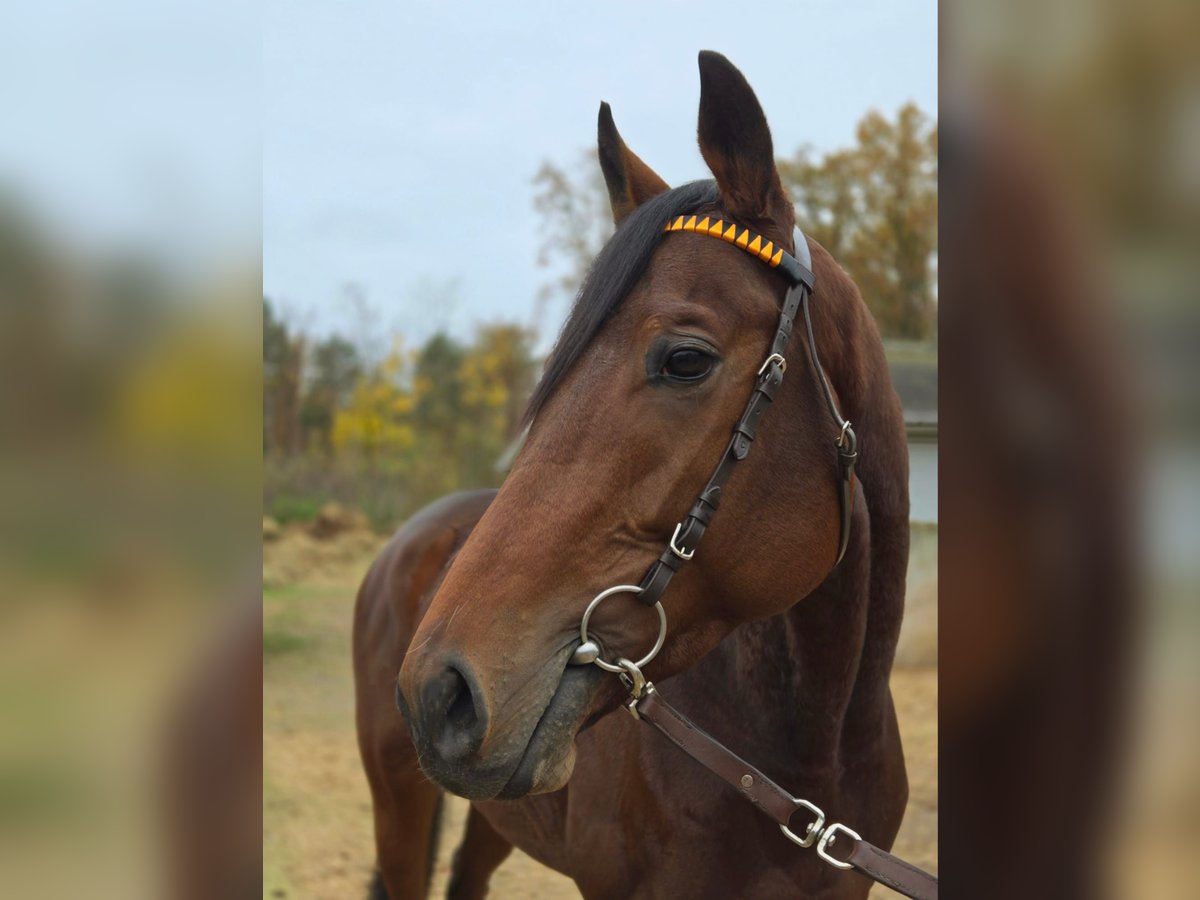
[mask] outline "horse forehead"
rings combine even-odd
[[[668,304],[675,305],[700,304],[716,309],[736,321],[747,315],[758,313],[773,313],[774,304],[768,269],[742,252],[712,239],[697,235],[682,234],[670,236],[657,251],[645,275],[630,298],[645,311]]]

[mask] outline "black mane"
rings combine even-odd
[[[580,289],[567,320],[546,363],[543,375],[533,392],[524,416],[524,424],[529,425],[609,317],[616,310],[640,279],[663,235],[664,224],[678,215],[690,214],[717,201],[717,188],[713,180],[688,183],[659,195],[641,205],[623,221],[595,259]]]

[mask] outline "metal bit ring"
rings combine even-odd
[[[641,594],[644,589],[636,585],[617,585],[601,592],[590,602],[583,615],[580,626],[580,641],[586,644],[591,640],[588,634],[588,624],[594,611],[602,601],[612,595],[622,593]],[[660,651],[665,641],[667,626],[666,612],[660,601],[653,604],[659,618],[659,630],[657,638],[651,650],[641,659],[632,664],[639,670],[649,663]],[[612,664],[597,656],[592,662],[604,670],[614,673],[627,672],[622,666]]]

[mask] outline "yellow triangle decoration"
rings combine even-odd
[[[761,236],[754,234],[748,229],[743,229],[739,235],[737,223],[731,223],[727,226],[722,219],[712,221],[709,217],[705,217],[698,222],[695,214],[689,217],[681,215],[666,224],[664,231],[692,231],[718,237],[757,256],[772,267],[777,267],[781,264],[784,253],[782,247],[776,248],[770,240],[764,244]]]

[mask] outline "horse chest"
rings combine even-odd
[[[772,822],[672,746],[620,712],[605,719],[579,737],[579,758],[570,783],[560,792],[515,801],[479,805],[499,832],[535,859],[575,879],[584,897],[779,897],[797,893],[825,894],[828,876],[807,854],[797,853]]]

